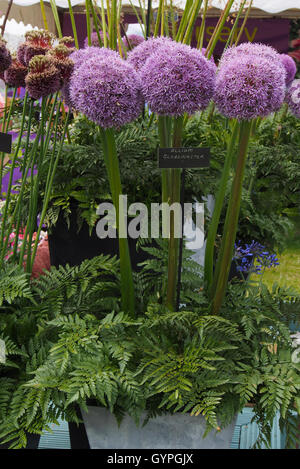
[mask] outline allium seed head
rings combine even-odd
[[[0,39],[0,73],[3,73],[7,69],[8,69],[12,62],[11,54],[10,53],[6,46],[6,41],[1,38]]]
[[[35,99],[38,99],[42,97],[45,97],[59,90],[61,86],[61,82],[60,73],[54,65],[53,61],[49,56],[40,55],[32,58],[29,64],[29,72],[25,80],[27,90],[30,96]]]
[[[28,69],[20,63],[16,57],[13,57],[12,62],[9,68],[4,71],[3,79],[8,86],[19,88],[17,87],[25,87],[25,78],[27,74]]]

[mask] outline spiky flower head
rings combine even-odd
[[[0,36],[0,73],[3,74],[3,72],[7,69],[8,69],[12,62],[11,54],[10,53],[8,49],[7,50],[6,41],[2,38]]]
[[[269,55],[266,48],[263,54],[248,53],[251,49],[248,44],[247,52],[244,55],[241,53],[236,54],[238,46],[231,56],[226,58],[226,62],[222,60],[217,75],[214,99],[218,109],[221,113],[230,118],[235,118],[239,120],[250,120],[257,117],[264,117],[275,111],[279,110],[284,100],[286,86],[285,83],[286,74],[277,54],[279,60],[274,60],[272,48]],[[263,49],[253,46],[252,50],[255,52]]]
[[[99,53],[93,55],[79,66],[75,65],[73,73],[70,80],[70,86],[69,88],[71,101],[75,108],[84,114],[92,121],[96,123],[103,128],[119,128],[123,125],[137,118],[141,111],[142,101],[138,76],[132,66],[107,49],[102,48],[98,48]]]
[[[53,61],[49,56],[39,55],[32,58],[29,64],[29,72],[26,77],[25,81],[27,90],[30,96],[35,99],[38,99],[42,97],[45,97],[59,90],[61,86],[61,82],[60,73],[55,66]]]
[[[54,39],[54,35],[48,31],[42,30],[35,30],[26,32],[25,37],[25,43],[19,45],[17,53],[19,62],[24,66],[28,66],[31,59],[36,55],[45,55],[52,47]]]
[[[98,35],[97,32],[92,32],[91,35],[91,46],[89,46],[88,41],[88,37],[85,38],[84,43],[84,48],[93,47],[103,47],[104,43],[104,35],[102,31],[99,31],[100,36],[102,43],[102,45],[99,41]],[[107,34],[107,39],[108,37],[108,32]]]
[[[8,86],[17,88],[20,87],[25,87],[25,78],[27,74],[28,69],[20,63],[15,55],[12,56],[12,61],[10,67],[4,71],[3,79]]]
[[[65,36],[61,38],[60,38],[58,42],[60,44],[62,44],[72,49],[73,49],[74,42],[74,38],[71,36]]]
[[[128,52],[127,61],[134,66],[134,68],[138,71],[143,67],[150,55],[157,51],[161,47],[167,44],[173,44],[174,42],[170,38],[161,36],[163,37],[152,38],[144,41],[132,50]]]
[[[139,45],[145,41],[144,37],[134,34],[129,34],[131,35],[124,36],[122,39],[122,41],[125,47],[129,50],[131,50]]]
[[[142,91],[145,101],[149,104],[151,111],[163,115],[179,116],[185,113],[192,114],[207,107],[213,96],[215,81],[215,66],[205,58],[201,51],[194,49],[186,45],[171,41],[157,49],[148,59],[140,72]]]
[[[291,83],[294,79],[297,71],[297,67],[295,62],[292,57],[286,54],[280,54],[280,58],[281,62],[285,69],[286,73],[286,84],[287,86],[291,84]]]
[[[63,44],[59,44],[49,51],[47,55],[52,58],[53,62],[55,66],[59,71],[61,76],[62,81],[68,80],[70,77],[74,67],[74,61],[69,57],[75,49],[68,47]]]
[[[252,43],[246,42],[248,43],[243,43],[238,46],[233,46],[227,49],[224,53],[220,61],[219,67],[224,65],[229,61],[235,58],[237,59],[242,58],[246,56],[253,55],[267,59],[275,61],[280,61],[280,54],[272,47],[264,44],[258,43]]]
[[[296,117],[300,118],[300,79],[295,79],[288,88],[287,90],[286,97],[286,101],[288,104],[291,111]]]

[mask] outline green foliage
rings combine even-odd
[[[272,292],[263,287],[246,289],[238,283],[230,286],[221,316],[208,316],[209,303],[201,290],[201,278],[194,262],[188,259],[190,252],[184,252],[186,270],[183,277],[184,290],[180,311],[170,312],[160,302],[163,286],[158,271],[166,269],[166,247],[160,242],[157,246],[141,246],[150,256],[137,276],[140,287],[135,320],[120,310],[118,262],[114,259],[100,256],[77,267],[53,269],[31,285],[31,298],[24,297],[21,292],[11,306],[6,302],[0,316],[0,331],[7,348],[7,362],[0,365],[0,435],[3,441],[10,441],[13,447],[24,447],[27,432],[40,433],[61,416],[69,421],[76,421],[75,406],[79,404],[84,408],[91,400],[110,409],[119,421],[126,412],[138,422],[143,411],[147,415],[146,420],[162,413],[187,412],[194,416],[203,415],[207,424],[207,431],[218,430],[228,424],[245,404],[252,403],[255,417],[261,431],[256,445],[270,444],[270,428],[276,412],[280,411],[281,423],[287,434],[287,447],[295,446],[295,425],[293,412],[299,403],[300,389],[300,366],[295,359],[295,347],[290,336],[289,325],[290,320],[300,320],[300,297],[294,292],[275,287]]]

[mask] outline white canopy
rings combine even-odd
[[[254,0],[253,5],[254,8],[257,8],[268,13],[274,14],[282,12],[291,9],[300,9],[300,4],[299,0]],[[40,0],[14,0],[14,5],[25,6],[30,6],[40,2]],[[211,0],[211,6],[218,8],[223,8],[226,3],[226,0]],[[58,0],[55,2],[58,7],[64,8],[68,8],[68,0]],[[179,8],[183,8],[185,4],[185,0],[173,0],[173,5]],[[71,0],[72,6],[76,6],[85,3],[81,0]],[[158,6],[158,0],[153,0],[152,4],[154,8]],[[139,6],[139,2],[137,0],[133,0],[132,3],[137,6]],[[125,5],[130,5],[130,1],[126,0],[122,2]],[[143,0],[142,1],[147,7],[147,1]],[[49,3],[49,0],[44,1]],[[97,3],[101,4],[99,0]],[[239,4],[238,0],[236,3]]]
[[[300,0],[253,0],[252,16],[260,16],[277,15],[289,18],[300,18]],[[18,23],[23,22],[25,26],[28,24],[42,28],[44,27],[40,5],[40,0],[14,0],[8,19],[15,19]],[[44,0],[47,20],[49,29],[54,32],[56,31],[54,19],[52,14],[49,0]],[[211,14],[219,14],[218,9],[222,9],[228,0],[210,0]],[[7,9],[9,0],[0,0],[0,14],[4,15]],[[56,0],[57,7],[68,11],[68,0]],[[139,0],[122,0],[122,5],[129,8],[131,3],[138,7],[140,4]],[[181,10],[186,3],[185,0],[172,0],[172,4]],[[84,6],[85,2],[82,0],[71,0],[72,6]],[[158,8],[159,0],[152,0],[152,8]],[[232,9],[237,10],[241,0],[236,0]],[[141,0],[141,3],[147,9],[148,0]],[[97,4],[101,5],[101,1],[97,0]]]

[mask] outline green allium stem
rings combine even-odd
[[[252,122],[246,121],[242,121],[240,124],[240,136],[237,162],[234,180],[232,186],[231,194],[227,210],[225,223],[220,252],[214,275],[212,290],[213,300],[212,299],[211,312],[214,314],[218,314],[222,305],[226,290],[233,253],[235,240],[237,231],[241,200],[243,182],[248,150],[249,141],[250,139]]]

